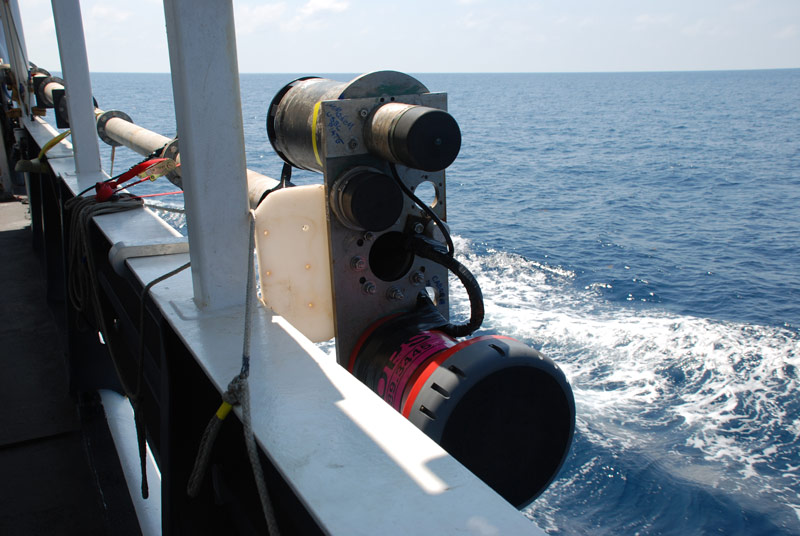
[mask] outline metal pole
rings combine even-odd
[[[20,100],[19,105],[25,115],[30,114],[31,96],[27,90],[28,68],[27,51],[23,32],[20,22],[19,8],[17,0],[10,0],[2,3],[2,23],[7,47],[6,52],[8,56],[4,60],[9,62],[16,81],[16,90],[18,91]]]
[[[52,5],[62,70],[67,91],[67,104],[75,156],[76,173],[97,173],[101,170],[99,149],[96,131],[93,101],[79,0],[52,0]]]
[[[105,112],[99,109],[95,109],[98,116],[98,136],[109,144],[109,140],[126,147],[143,156],[150,155],[176,140],[151,131],[133,123],[127,115],[118,111]],[[278,185],[279,181],[254,171],[247,169],[246,174],[247,185],[250,208],[255,209],[265,193]],[[175,159],[180,163],[180,154],[174,154],[168,150],[166,156]],[[182,187],[182,182],[176,184]]]
[[[114,141],[129,148],[139,154],[146,156],[157,150],[162,148],[174,139],[154,132],[139,126],[122,118],[116,117],[107,120],[104,126],[104,131],[107,136]]]
[[[180,139],[181,161],[195,303],[200,309],[213,310],[244,304],[247,267],[249,222],[243,127],[232,4],[230,0],[165,0],[164,4],[178,135]]]

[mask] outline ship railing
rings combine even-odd
[[[263,532],[264,524],[242,438],[240,410],[226,422],[215,444],[207,481],[197,498],[189,498],[185,490],[203,429],[219,405],[220,395],[239,371],[244,330],[247,264],[252,260],[248,236],[248,191],[231,1],[164,0],[188,229],[188,252],[128,257],[116,269],[107,256],[115,245],[127,243],[153,244],[181,239],[178,233],[147,208],[95,217],[88,237],[99,261],[96,272],[103,311],[128,347],[117,371],[110,364],[107,350],[95,333],[80,329],[81,318],[64,300],[67,271],[65,254],[71,231],[63,204],[80,192],[109,177],[99,167],[98,139],[78,0],[52,2],[63,71],[67,86],[72,143],[64,141],[47,155],[48,172],[29,174],[32,218],[44,254],[50,295],[61,302],[74,390],[119,389],[119,377],[130,382],[142,365],[144,415],[149,445],[160,471],[161,529],[166,534],[225,530],[222,519],[244,531]],[[284,320],[260,306],[254,313],[251,346],[250,390],[253,426],[279,525],[284,533],[375,534],[537,534],[539,529],[458,462]],[[24,112],[18,121],[37,151],[58,132],[43,119]],[[150,282],[190,261],[191,268],[159,284],[142,301],[142,291]],[[132,497],[138,494],[138,473],[127,476]],[[140,340],[143,344],[143,361],[139,361]]]

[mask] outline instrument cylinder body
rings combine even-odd
[[[530,504],[553,480],[566,459],[574,432],[575,408],[573,394],[564,374],[554,362],[534,349],[512,338],[494,335],[487,335],[460,341],[416,321],[413,313],[385,318],[373,325],[365,334],[351,356],[348,368],[353,374],[511,503],[520,508]]]
[[[319,103],[324,100],[333,100],[338,98],[348,84],[321,78],[308,78],[295,81],[286,86],[275,96],[269,110],[268,127],[269,138],[278,155],[285,161],[299,168],[323,173],[323,166],[320,158],[323,142],[321,129],[317,129],[318,123]]]

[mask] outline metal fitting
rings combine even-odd
[[[373,295],[377,292],[377,288],[374,282],[370,281],[365,281],[367,282],[363,283],[361,288],[362,292],[363,293],[369,295]]]
[[[387,299],[394,301],[402,301],[405,297],[402,290],[397,287],[392,286],[387,290],[386,295]]]
[[[110,138],[106,132],[106,125],[111,118],[119,118],[131,123],[133,123],[132,119],[124,112],[117,110],[110,110],[102,113],[97,119],[97,129],[98,137],[104,142],[110,146],[115,147],[121,146],[122,144]]]
[[[359,256],[356,256],[350,259],[350,268],[355,271],[358,272],[362,271],[366,269],[366,262],[364,258]]]

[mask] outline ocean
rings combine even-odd
[[[433,91],[447,91],[450,111],[462,128],[463,142],[459,157],[447,172],[448,221],[455,236],[457,254],[479,280],[486,300],[486,320],[480,332],[510,335],[538,348],[564,368],[575,392],[577,411],[576,435],[569,455],[555,482],[523,513],[550,534],[776,535],[800,534],[800,398],[797,394],[800,363],[800,69],[755,71],[581,74],[416,74]],[[168,74],[100,74],[93,75],[93,89],[101,108],[125,110],[138,124],[167,136],[176,135],[170,79]],[[244,74],[241,83],[248,167],[273,177],[280,176],[281,162],[268,143],[265,127],[266,109],[276,90],[299,75]],[[465,318],[470,310],[466,296],[453,282],[453,316]],[[113,163],[118,173],[142,158],[120,148]],[[296,183],[319,182],[320,175],[299,173]],[[153,202],[180,206],[180,196],[164,196]],[[158,180],[152,191],[173,191],[172,184]],[[185,225],[181,217],[167,212],[164,217],[180,228]],[[102,147],[105,169],[110,167],[110,149]],[[346,82],[352,75],[321,75]]]

